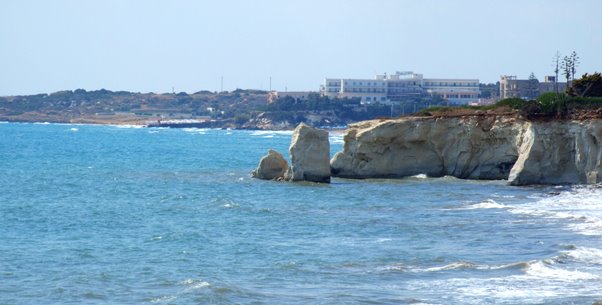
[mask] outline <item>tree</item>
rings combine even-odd
[[[568,89],[569,94],[574,96],[589,97],[602,97],[602,77],[601,73],[596,73],[589,75],[586,73],[579,79],[573,81],[572,86]]]
[[[535,99],[539,94],[538,95],[539,91],[538,84],[540,83],[532,71],[528,79],[528,98],[531,99]]]
[[[561,68],[566,79],[567,85],[567,89],[568,87],[570,82],[572,69],[572,61],[571,57],[567,56],[564,56],[564,57],[561,64]]]
[[[579,57],[578,57],[576,52],[574,50],[571,54],[570,59],[571,67],[570,65],[571,79],[575,80],[576,67],[579,65]]]

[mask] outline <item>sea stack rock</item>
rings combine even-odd
[[[274,150],[268,149],[268,154],[263,157],[260,161],[257,169],[252,172],[252,176],[255,178],[269,180],[276,180],[284,178],[285,174],[288,169],[288,162],[284,159],[283,155]]]
[[[291,166],[287,174],[287,178],[293,181],[307,181],[325,183],[330,183],[331,172],[330,167],[330,148],[328,136],[328,132],[324,130],[313,128],[301,122],[293,132],[289,151],[291,159]]]

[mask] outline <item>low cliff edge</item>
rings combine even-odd
[[[457,117],[409,117],[392,120],[371,120],[350,125],[346,133],[343,151],[337,153],[331,161],[332,176],[350,178],[385,178],[410,176],[420,174],[436,177],[448,175],[465,179],[506,179],[513,185],[546,184],[592,184],[602,182],[602,119],[595,119],[576,121],[530,121],[518,116],[475,116]]]

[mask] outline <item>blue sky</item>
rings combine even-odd
[[[219,90],[222,75],[225,91],[240,88],[268,89],[270,76],[274,90],[317,90],[324,77],[346,77],[371,78],[377,73],[412,70],[428,77],[477,78],[484,82],[496,82],[502,73],[527,78],[532,71],[541,80],[552,73],[552,59],[557,49],[563,56],[575,50],[582,59],[577,73],[602,71],[602,1],[592,0],[561,1],[549,0],[471,1],[336,0],[304,1],[265,0],[245,1],[125,0],[81,1],[57,0],[53,1],[3,0],[0,5],[0,95],[36,94],[81,88],[88,90],[105,89],[141,92],[171,92],[173,86],[178,91]]]

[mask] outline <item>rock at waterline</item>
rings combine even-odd
[[[301,122],[297,127],[293,133],[289,151],[291,159],[291,166],[286,174],[286,178],[293,181],[306,181],[326,183],[330,183],[331,172],[330,165],[330,146],[327,131],[311,127]]]
[[[252,172],[252,177],[261,179],[270,180],[275,180],[284,178],[286,172],[288,168],[288,162],[284,159],[283,155],[276,151],[269,148],[268,154],[263,157],[260,161],[257,169]]]

